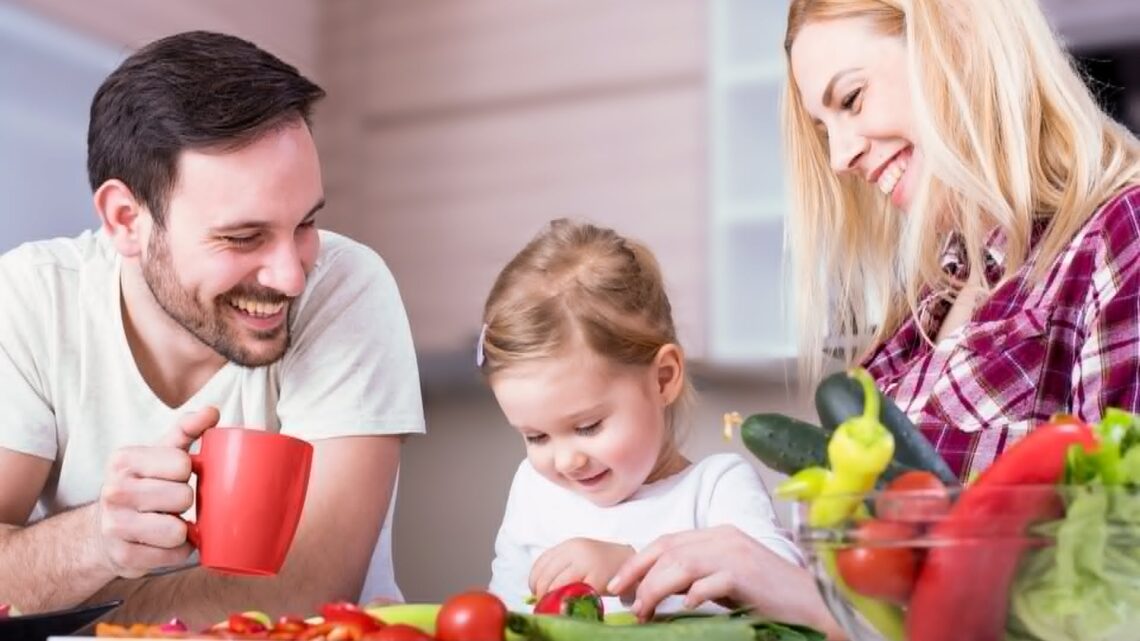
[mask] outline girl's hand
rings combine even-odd
[[[694,608],[707,601],[714,601],[729,607],[747,606],[756,609],[757,613],[786,621],[805,624],[824,631],[830,638],[842,638],[842,633],[828,613],[809,572],[779,556],[735,527],[724,525],[664,535],[626,562],[606,588],[608,593],[619,595],[635,594],[631,611],[644,621],[650,618],[661,601],[672,594],[685,594],[684,607]]]
[[[632,546],[584,538],[573,538],[545,551],[534,563],[529,578],[529,586],[535,597],[540,599],[550,590],[572,582],[584,581],[600,592],[604,591],[606,585],[622,565],[636,553]]]

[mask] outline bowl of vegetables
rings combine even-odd
[[[740,426],[744,442],[762,461],[790,476],[775,492],[794,503],[794,532],[828,608],[853,641],[1116,641],[1140,639],[1140,416],[1111,409],[1094,425],[1062,415],[1036,426],[1006,449],[981,475],[963,484],[949,474],[930,445],[877,390],[867,373],[855,370],[816,390],[822,427],[770,415],[751,416]]]
[[[854,641],[888,640],[893,641],[1092,641],[1140,638],[1140,490],[1127,484],[985,485],[946,488],[916,475],[898,478],[904,488],[889,486],[857,496],[822,498],[796,505],[796,535],[831,613]],[[845,497],[857,500],[858,508],[835,524],[819,525],[811,513]],[[920,482],[929,484],[924,490],[905,487]]]

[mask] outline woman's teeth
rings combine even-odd
[[[877,186],[885,196],[890,196],[907,168],[906,160],[900,159],[892,162],[880,175],[877,181]]]
[[[230,304],[237,309],[253,316],[271,316],[281,311],[285,304],[283,300],[275,303],[271,303],[239,298],[230,299]]]

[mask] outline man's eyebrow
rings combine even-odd
[[[857,71],[857,68],[849,68],[838,71],[830,80],[825,87],[822,96],[822,103],[824,107],[828,106],[832,103],[834,90],[836,84],[839,79],[847,74]]]
[[[247,230],[262,229],[270,227],[270,223],[260,220],[244,220],[210,228],[213,233],[224,233],[242,230]],[[302,220],[302,223],[307,223],[312,221],[320,210],[325,206],[326,202],[323,196],[306,214]]]
[[[303,223],[309,222],[313,220],[318,212],[323,209],[327,201],[322,197],[309,211],[302,220]]]

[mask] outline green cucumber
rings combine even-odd
[[[782,474],[791,475],[805,468],[816,466],[827,467],[827,446],[829,435],[817,426],[779,413],[761,413],[747,417],[740,426],[741,437],[748,450],[767,466]],[[882,477],[889,480],[911,469],[896,462],[892,460]]]
[[[602,623],[559,616],[510,613],[508,620],[508,630],[532,641],[823,641],[823,635],[811,628],[766,621],[749,617],[724,616],[701,616],[680,618],[675,621],[613,626]]]
[[[889,397],[880,393],[880,421],[895,438],[895,460],[908,468],[928,471],[934,474],[944,483],[954,487],[960,484],[957,477],[927,439]],[[863,390],[859,382],[843,371],[827,376],[818,386],[815,393],[815,405],[823,428],[829,435],[841,423],[851,417],[862,414],[864,405]]]

